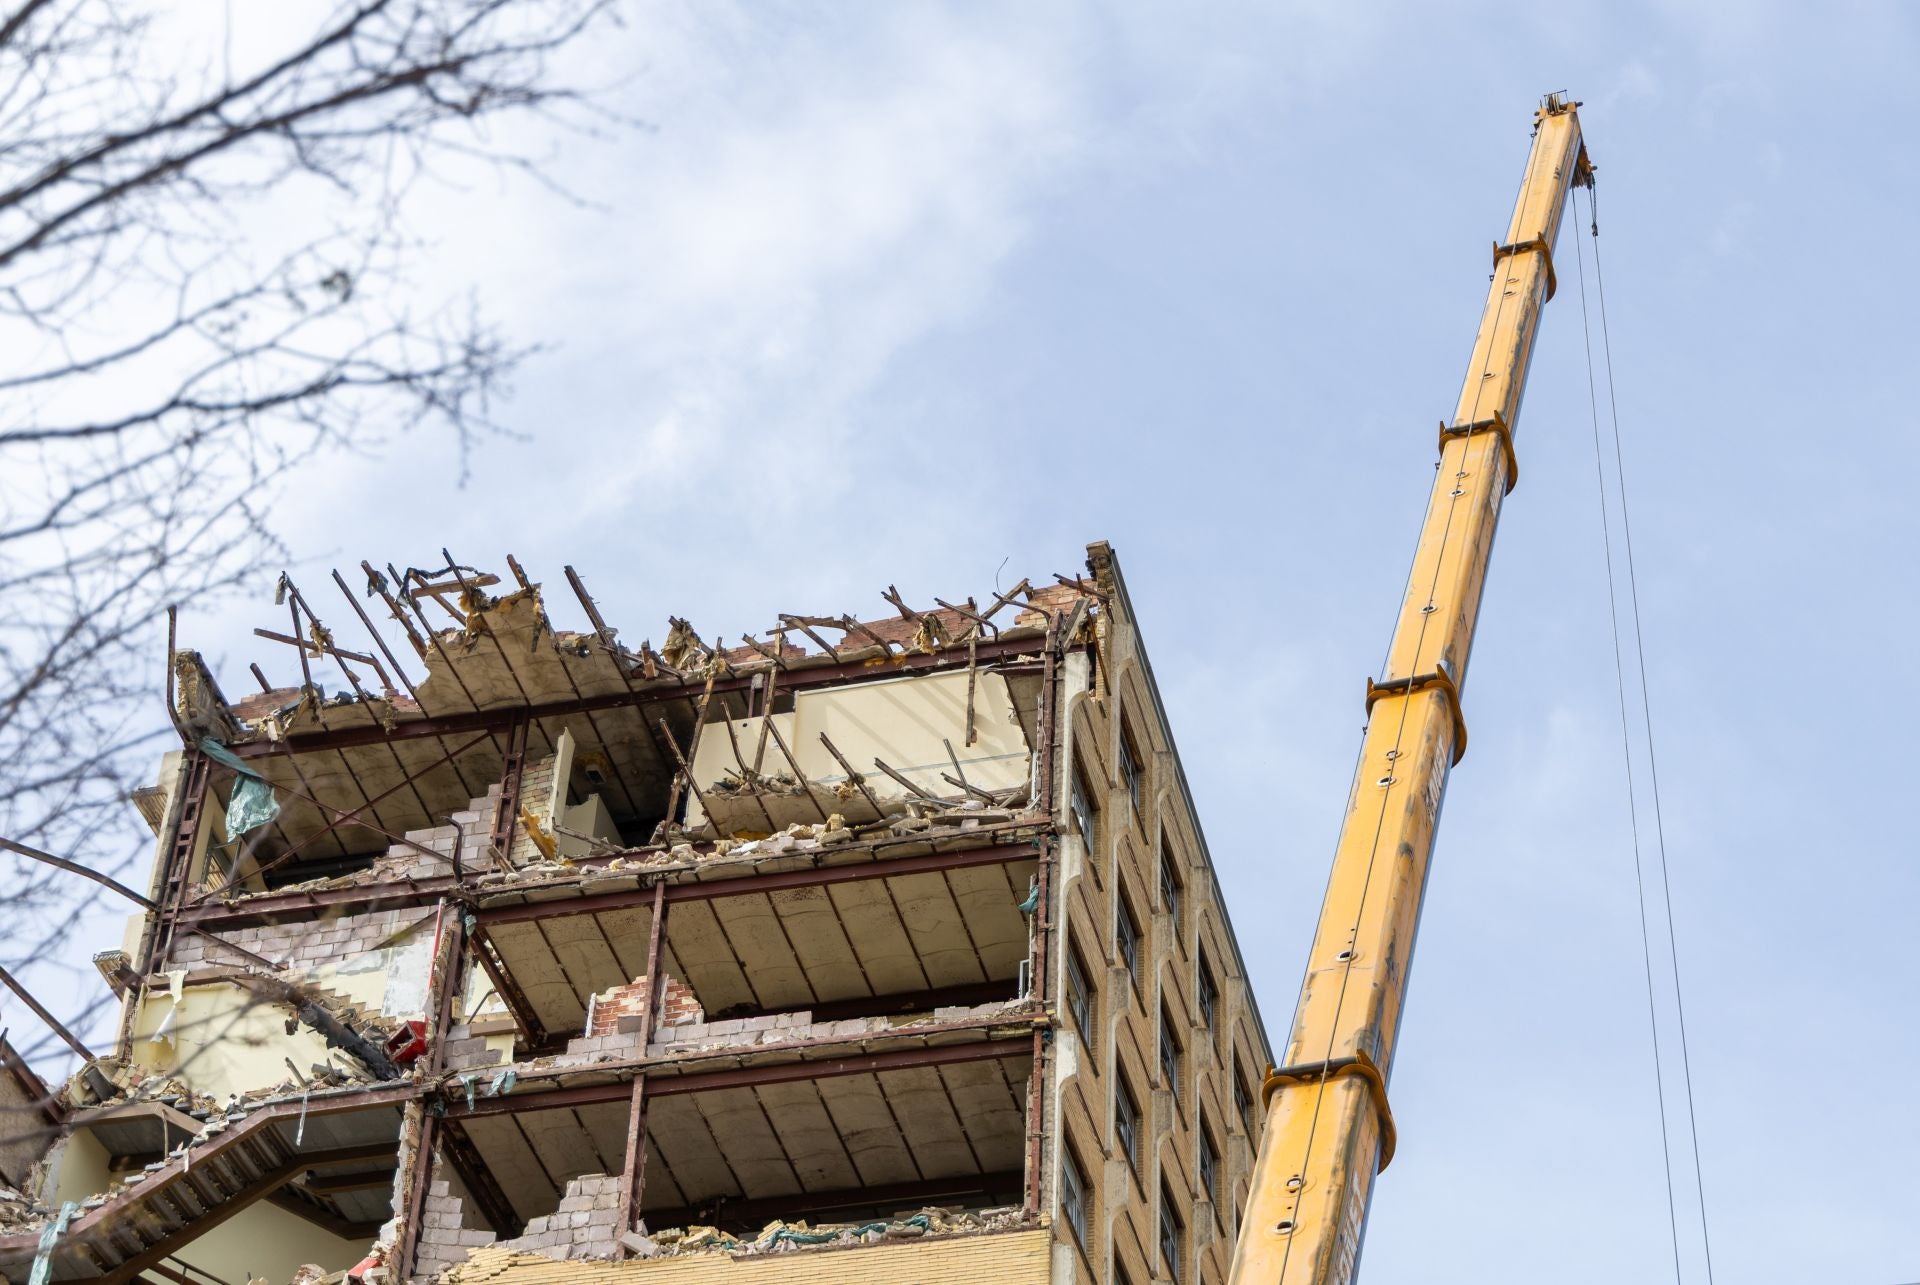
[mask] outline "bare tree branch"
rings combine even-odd
[[[0,403],[0,832],[29,851],[70,853],[103,880],[137,889],[153,844],[126,799],[169,726],[157,699],[166,652],[156,627],[168,605],[224,593],[284,554],[271,523],[273,490],[294,470],[331,452],[368,450],[416,428],[441,428],[458,460],[499,428],[492,409],[532,347],[497,333],[466,299],[428,298],[411,273],[424,247],[408,220],[411,193],[436,167],[488,158],[504,173],[551,179],[501,141],[513,120],[584,130],[603,118],[566,75],[561,57],[611,12],[611,0],[341,0],[303,31],[279,16],[280,40],[245,67],[179,57],[181,14],[141,0],[20,0],[0,20],[0,348],[9,354]],[[0,867],[0,906],[31,927],[0,940],[0,965],[26,977],[92,978],[71,943],[101,891],[53,863],[12,860]],[[94,1000],[79,988],[49,1003],[82,1039],[96,1039]],[[216,49],[223,32],[200,30],[196,42]]]

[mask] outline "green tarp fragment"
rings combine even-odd
[[[68,1201],[63,1204],[55,1218],[43,1228],[37,1246],[37,1252],[32,1264],[28,1280],[30,1285],[47,1285],[50,1279],[52,1266],[52,1256],[68,1226],[81,1207],[77,1202]]]
[[[212,738],[201,738],[198,748],[216,761],[234,770],[239,775],[229,799],[226,817],[226,829],[229,839],[234,839],[273,820],[280,813],[280,805],[272,786],[249,764]]]

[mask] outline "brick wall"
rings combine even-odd
[[[456,1023],[449,1029],[443,1051],[446,1067],[450,1070],[468,1070],[497,1065],[505,1059],[503,1049],[492,1047],[486,1035],[476,1035],[468,1024]]]
[[[500,1242],[493,1231],[475,1225],[466,1203],[449,1179],[437,1179],[431,1184],[418,1237],[414,1279],[428,1279],[456,1264],[464,1262],[473,1249],[496,1245],[501,1250],[558,1260],[612,1257],[621,1231],[619,1206],[620,1180],[616,1175],[582,1175],[567,1183],[556,1212],[529,1220],[521,1236]]]
[[[647,1011],[650,986],[647,978],[643,977],[629,983],[613,987],[593,997],[591,1018],[585,1035],[595,1037],[638,1033],[642,1028]],[[691,990],[669,974],[665,979],[660,1021],[663,1026],[674,1026],[703,1022],[705,1013]]]
[[[502,1250],[536,1253],[552,1259],[609,1258],[614,1254],[621,1231],[620,1176],[592,1174],[579,1176],[567,1183],[555,1213],[531,1219],[520,1237],[498,1243]]]
[[[675,1027],[704,1022],[705,1018],[704,1010],[692,991],[668,974],[666,978],[660,1016],[660,1025],[664,1027]]]
[[[544,824],[550,821],[548,814],[555,773],[555,758],[549,756],[543,759],[527,762],[522,770],[519,800],[521,809],[529,811]],[[512,864],[520,866],[545,859],[538,847],[526,833],[516,814],[509,855]]]
[[[336,964],[350,956],[370,952],[424,916],[430,920],[435,912],[414,907],[294,923],[272,924],[221,930],[224,939],[296,973],[311,972],[326,964]],[[181,934],[176,940],[170,961],[172,967],[192,969],[201,966],[233,967],[252,963],[198,934]],[[416,931],[431,935],[433,926],[427,922]]]
[[[463,1261],[472,1249],[493,1244],[496,1240],[495,1232],[474,1224],[474,1216],[468,1213],[464,1197],[453,1192],[451,1181],[437,1178],[431,1183],[424,1207],[422,1223],[418,1233],[415,1262],[416,1278],[430,1278],[453,1264]]]

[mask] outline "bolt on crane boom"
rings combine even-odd
[[[1346,1285],[1355,1278],[1374,1177],[1393,1157],[1395,1134],[1387,1087],[1440,807],[1449,772],[1467,748],[1461,694],[1499,511],[1518,474],[1513,439],[1540,317],[1556,286],[1551,254],[1573,187],[1592,182],[1575,103],[1551,94],[1537,111],[1532,146],[1506,239],[1493,247],[1493,277],[1456,413],[1439,431],[1440,462],[1383,676],[1366,687],[1367,728],[1282,1068],[1270,1070],[1264,1082],[1266,1123],[1230,1275],[1233,1285]]]

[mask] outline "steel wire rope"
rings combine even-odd
[[[1642,711],[1646,737],[1651,798],[1654,809],[1663,898],[1682,1055],[1682,1067],[1708,1285],[1714,1281],[1711,1246],[1690,1061],[1690,1042],[1687,1028],[1664,834],[1664,821],[1647,676],[1628,499],[1611,352],[1597,220],[1597,193],[1590,188],[1588,194],[1596,272],[1596,292],[1603,337],[1603,351],[1609,395],[1610,419],[1618,483]]]
[[[1351,946],[1364,919],[1373,874],[1375,870],[1395,772],[1402,754],[1404,735],[1415,693],[1410,690],[1407,699],[1401,703],[1400,717],[1394,732],[1393,748],[1388,755],[1388,783],[1381,796],[1379,810],[1352,927],[1349,931],[1349,947],[1342,967],[1341,982],[1329,1024],[1328,1037],[1317,1085],[1322,1090],[1316,1098],[1302,1155],[1302,1171],[1310,1159],[1326,1096],[1325,1089],[1330,1081],[1330,1073],[1324,1063],[1331,1061],[1353,968],[1357,960]],[[1432,615],[1433,598],[1444,567],[1455,514],[1464,489],[1456,485],[1451,496],[1434,559],[1434,570],[1426,595],[1426,603],[1411,653],[1416,673],[1418,660]],[[1487,329],[1487,349],[1479,372],[1467,423],[1476,422],[1487,375],[1491,373],[1498,329],[1508,292],[1502,290],[1494,298],[1492,323]],[[1519,187],[1519,194],[1524,194],[1532,179],[1539,160],[1538,148],[1531,148]],[[1281,1260],[1279,1279],[1284,1282],[1290,1260],[1293,1238],[1289,1235]],[[1418,545],[1407,578],[1409,588],[1414,584],[1413,576],[1418,562]],[[1443,441],[1440,464],[1436,469],[1436,490],[1440,483],[1439,471],[1444,467],[1445,445]],[[1306,978],[1311,977],[1313,962],[1310,957],[1300,992],[1305,996]],[[1463,463],[1472,437],[1461,437]],[[1398,620],[1388,645],[1387,660],[1391,659],[1393,638],[1398,636]],[[1382,662],[1382,682],[1390,676],[1387,665]],[[1463,468],[1455,474],[1456,483],[1467,475]],[[1516,217],[1521,206],[1520,195],[1516,196]],[[1359,762],[1364,763],[1364,733]],[[1333,879],[1330,871],[1328,888],[1331,892]],[[1390,1068],[1382,1067],[1383,1076],[1390,1074]],[[1500,271],[1500,263],[1496,261],[1495,272]],[[1408,600],[1403,597],[1402,613]],[[1469,378],[1475,374],[1470,364]]]
[[[1650,932],[1647,921],[1647,898],[1637,806],[1633,760],[1608,507],[1584,268],[1584,254],[1576,231],[1574,238],[1577,260],[1597,488],[1620,721],[1620,732],[1626,785],[1653,1064],[1657,1097],[1675,1282],[1682,1280],[1677,1211],[1674,1187]]]

